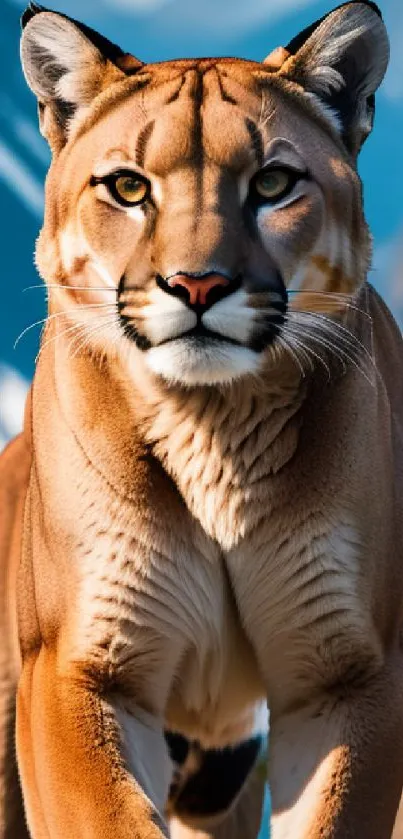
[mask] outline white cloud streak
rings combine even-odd
[[[26,396],[28,389],[28,382],[13,368],[7,365],[0,363],[0,449],[7,441],[20,432],[22,427]]]
[[[153,14],[164,6],[170,5],[174,4],[174,0],[103,0],[104,5],[110,7],[123,9],[126,12],[137,14],[144,14],[146,15]]]
[[[394,236],[380,244],[374,251],[373,266],[370,275],[370,280],[380,292],[389,306],[402,327],[403,327],[403,229],[400,229]]]
[[[390,100],[399,104],[403,97],[403,51],[402,47],[403,41],[403,5],[400,0],[385,0],[383,9],[385,22],[389,35],[391,47],[391,59],[390,66],[383,85],[382,90],[383,95]]]
[[[13,192],[14,192],[29,212],[37,218],[41,219],[43,215],[44,200],[43,193],[43,188],[41,184],[30,171],[28,168],[4,142],[0,140],[0,178],[8,187]]]
[[[200,3],[195,0],[100,0],[100,6],[106,8],[108,12],[115,13],[120,10],[132,15],[151,16],[160,11],[167,8],[177,28],[181,30],[191,21],[201,27],[209,30],[214,27],[223,27],[249,30],[259,23],[271,23],[315,4],[318,0],[248,0],[204,0]],[[80,8],[82,16],[94,14],[93,0],[53,0],[52,9],[62,11],[68,14],[73,14]],[[24,8],[27,4],[27,0],[10,0],[13,4],[20,8]]]
[[[119,8],[127,13],[147,15],[151,15],[158,11],[181,35],[187,29],[191,35],[196,25],[198,31],[216,32],[220,39],[226,31],[235,34],[250,31],[260,24],[272,24],[293,13],[315,5],[316,0],[257,0],[218,0],[205,0],[201,3],[190,0],[103,0],[103,4],[114,10]]]
[[[39,132],[37,123],[29,119],[21,108],[17,106],[11,95],[0,90],[0,109],[3,115],[7,120],[8,129],[11,129],[16,137],[24,146],[27,152],[32,156],[43,166],[48,167],[50,158],[49,149],[46,142]]]

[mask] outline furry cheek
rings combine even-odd
[[[130,218],[124,210],[120,210],[103,201],[97,199],[89,189],[82,195],[76,212],[77,224],[91,252],[92,256],[96,255],[99,261],[106,265],[117,281],[117,286],[120,278],[127,270],[128,266],[134,258],[134,254],[142,243],[145,227],[143,218]]]
[[[324,203],[322,196],[315,190],[314,194],[304,196],[288,206],[274,210],[267,211],[263,206],[257,214],[257,225],[265,247],[272,256],[279,268],[285,283],[288,286],[301,263],[305,261],[314,248],[321,233],[325,218]]]

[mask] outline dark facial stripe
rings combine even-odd
[[[89,131],[108,114],[113,112],[136,93],[142,90],[150,84],[150,74],[142,73],[144,74],[128,77],[123,82],[119,82],[111,86],[111,89],[102,96],[101,102],[94,106],[94,110],[84,119],[75,136],[75,142]]]
[[[223,101],[236,105],[238,104],[236,100],[225,90],[223,78],[222,77],[217,66],[214,67],[215,71],[216,71],[219,88],[221,96]]]
[[[155,123],[154,121],[149,121],[141,130],[138,136],[136,147],[135,158],[138,165],[142,168],[144,168],[146,150],[147,144],[151,136]]]
[[[193,159],[195,163],[195,211],[193,217],[193,226],[194,232],[196,232],[199,218],[203,210],[203,140],[202,117],[201,109],[203,101],[204,89],[204,82],[203,73],[198,70],[195,71],[195,82],[193,94],[194,104],[194,115],[192,135]]]
[[[180,83],[177,89],[170,96],[167,100],[166,104],[170,104],[175,101],[179,99],[181,92],[186,80],[186,74],[184,73],[180,81]]]
[[[193,95],[194,103],[194,113],[193,136],[193,152],[194,158],[197,163],[201,163],[203,154],[202,151],[202,123],[201,108],[203,101],[203,90],[204,86],[203,81],[203,74],[199,71],[195,71],[195,83]]]
[[[259,169],[263,166],[264,158],[264,145],[262,135],[254,122],[247,117],[245,120],[245,125],[250,137],[252,145],[256,158]]]

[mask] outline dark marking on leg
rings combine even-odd
[[[227,747],[219,750],[203,750],[198,743],[190,743],[183,737],[169,733],[165,735],[169,744],[172,759],[179,759],[177,778],[171,790],[169,808],[179,816],[185,819],[210,818],[228,810],[236,799],[254,766],[261,750],[262,742],[261,737],[255,737],[231,747]],[[189,767],[187,775],[185,769]]]

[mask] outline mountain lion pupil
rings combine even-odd
[[[265,173],[259,177],[256,183],[256,188],[260,195],[269,199],[278,197],[285,190],[286,190],[290,182],[290,176],[286,171],[278,170]]]
[[[147,186],[143,181],[130,177],[123,176],[116,179],[115,186],[116,191],[122,199],[131,203],[136,203],[143,200],[145,198],[147,191]]]

